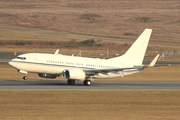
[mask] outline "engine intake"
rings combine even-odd
[[[85,80],[86,75],[83,70],[79,69],[71,69],[69,70],[65,70],[64,72],[64,76],[66,79],[70,79],[81,80]]]

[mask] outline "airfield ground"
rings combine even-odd
[[[180,94],[179,90],[0,90],[0,119],[35,119],[39,120],[46,119],[62,119],[67,120],[72,119],[76,120],[83,119],[106,119],[104,120],[113,119],[117,120],[122,119],[132,119],[136,120],[141,119],[177,119],[180,117],[179,112],[180,106],[180,102],[179,100]],[[168,82],[177,81],[177,83],[180,79],[179,69],[180,69],[179,65],[174,65],[170,66],[158,67],[147,69],[140,73],[131,76],[127,76],[123,78],[118,78],[113,80],[128,81],[170,81]],[[22,80],[22,75],[9,66],[5,64],[0,65],[2,71],[0,73],[0,80],[11,80],[16,79]],[[37,75],[33,74],[29,74],[29,78],[41,80]]]

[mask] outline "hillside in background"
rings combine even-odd
[[[161,45],[161,43],[167,43],[167,45],[173,43],[176,47],[174,48],[179,49],[180,41],[179,39],[180,35],[180,0],[149,0],[151,1],[143,0],[130,1],[122,0],[100,0],[96,1],[88,0],[1,0],[0,3],[1,8],[0,11],[0,24],[12,25],[17,26],[22,26],[28,28],[32,28],[46,30],[61,31],[84,34],[93,35],[108,36],[128,38],[137,38],[142,31],[146,28],[152,28],[153,32],[151,40]],[[1,39],[7,39],[2,34]],[[1,32],[4,30],[0,28]],[[61,38],[62,41],[65,38]]]
[[[21,0],[1,0],[0,3],[1,8],[0,11],[0,35],[1,45],[12,47],[16,46],[19,47],[23,46],[33,48],[35,47],[38,48],[41,46],[45,47],[59,48],[68,46],[70,47],[78,45],[86,47],[92,47],[88,45],[70,43],[74,40],[78,42],[81,41],[85,41],[89,39],[95,39],[95,41],[101,41],[96,44],[98,48],[102,49],[106,48],[110,49],[113,48],[118,49],[123,48],[127,49],[130,45],[128,42],[133,42],[141,33],[145,28],[153,28],[153,33],[151,39],[150,45],[154,45],[149,49],[158,50],[162,50],[169,49],[174,50],[179,50],[180,40],[179,41],[180,25],[180,0],[149,0],[151,1],[143,0],[130,1],[124,0],[100,0],[96,1],[86,0]],[[130,41],[123,39],[123,41],[108,43],[104,43],[104,37],[95,38],[95,36],[101,36],[118,38],[129,38],[134,40]],[[24,27],[19,34],[17,31],[13,32],[5,30],[3,25],[11,25],[19,27],[20,26]],[[79,35],[94,35],[93,37],[85,36],[81,39]],[[38,30],[49,30],[52,32],[44,32],[42,36],[42,31],[35,31]],[[11,27],[7,30],[14,30],[17,28]],[[58,34],[61,32],[69,32],[64,34]],[[41,42],[41,40],[50,41],[51,42]],[[63,44],[65,43],[61,41],[66,41],[66,45]],[[12,40],[17,40],[14,42],[10,41]],[[60,42],[56,43],[58,39]],[[35,34],[29,34],[33,32]],[[11,42],[5,42],[8,40]],[[26,42],[22,42],[23,39]],[[93,45],[93,49],[97,49],[94,47]],[[70,36],[71,32],[73,35]],[[112,40],[111,38],[108,40]]]

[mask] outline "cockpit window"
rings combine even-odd
[[[25,57],[17,57],[17,59],[25,60],[27,58]]]

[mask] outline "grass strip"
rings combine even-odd
[[[93,90],[95,91],[79,90],[62,90],[42,91],[38,91],[19,90],[15,91],[0,91],[0,119],[39,119],[37,120],[46,119],[62,119],[67,120],[72,119],[76,120],[83,119],[98,119],[96,120],[102,119],[106,120],[113,119],[113,120],[120,119],[178,119],[180,116],[179,112],[180,110],[180,100],[179,102],[180,92],[178,91],[108,91],[110,90],[105,91],[101,91]]]

